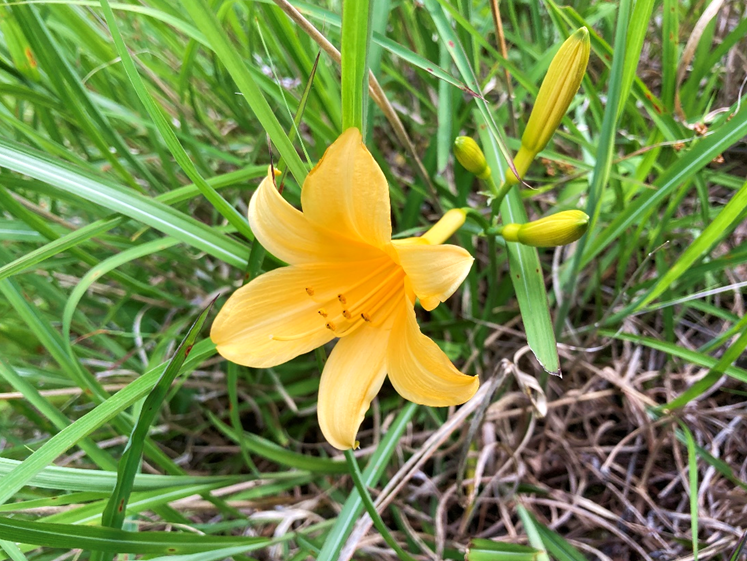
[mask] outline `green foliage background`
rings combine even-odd
[[[424,4],[376,0],[354,44],[369,51],[367,63],[381,87],[368,102],[367,143],[389,180],[395,230],[405,235],[420,233],[450,207],[488,208],[479,183],[451,159],[451,143],[461,133],[480,140],[495,174],[506,169],[505,154],[515,151],[542,78],[559,43],[577,27],[588,26],[593,41],[589,71],[562,127],[502,210],[516,221],[578,207],[593,217],[589,234],[573,247],[526,254],[540,264],[534,289],[514,285],[504,242],[484,239],[470,223],[455,238],[478,259],[461,292],[420,322],[466,372],[483,376],[485,410],[473,407],[460,424],[449,425],[450,411],[408,406],[386,386],[361,431],[362,479],[391,503],[382,516],[398,542],[413,554],[462,558],[471,536],[523,542],[558,559],[595,558],[596,552],[640,558],[726,555],[734,550],[744,519],[710,497],[709,489],[745,498],[745,443],[738,439],[747,371],[740,359],[747,343],[741,291],[747,277],[745,150],[747,110],[740,101],[747,20],[741,3],[630,0],[561,4],[506,0],[499,7],[509,51],[504,58],[488,1],[427,0]],[[98,559],[120,553],[207,559],[337,559],[347,540],[359,559],[387,557],[362,542],[363,506],[343,460],[323,441],[314,418],[320,356],[305,356],[273,370],[250,370],[220,361],[196,318],[217,295],[217,305],[247,278],[282,265],[256,245],[245,218],[247,202],[270,160],[286,171],[283,194],[297,206],[304,176],[342,129],[343,99],[353,91],[333,52],[341,43],[341,3],[182,0],[111,3],[84,1],[7,2],[0,9],[0,393],[0,547],[8,559],[53,559],[66,552]],[[537,555],[533,550],[494,551],[477,541],[472,560]],[[526,350],[527,338],[542,364],[559,360],[565,379],[549,378]],[[428,489],[409,479],[402,490],[388,491],[418,461]],[[581,460],[563,477],[552,469],[565,461],[561,441]],[[547,501],[559,498],[576,506],[560,524]],[[674,504],[658,504],[656,493],[681,477]],[[119,462],[130,434],[144,461]],[[147,395],[161,408],[153,424],[140,410]],[[647,487],[652,467],[663,483]],[[512,370],[498,389],[488,382]],[[115,508],[124,499],[124,529]],[[536,377],[529,401],[522,390]],[[508,478],[500,466],[517,467]]]

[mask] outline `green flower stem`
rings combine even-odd
[[[386,542],[395,552],[399,558],[404,561],[416,561],[398,545],[383,522],[364,483],[360,469],[352,450],[345,450],[344,454],[349,467],[350,474],[362,500],[365,508],[372,520],[374,525]]]
[[[483,319],[488,322],[498,299],[498,268],[497,259],[498,253],[497,249],[496,236],[500,231],[493,233],[492,232],[496,227],[496,223],[500,210],[501,204],[513,185],[505,181],[499,188],[492,175],[488,179],[490,191],[492,194],[490,227],[485,230],[488,240],[489,264],[489,276],[487,300]]]
[[[514,184],[505,181],[499,188],[496,184],[495,181],[492,177],[488,180],[491,184],[491,193],[494,193],[491,205],[494,218],[498,216],[501,204],[508,193],[514,185]]]
[[[474,208],[468,207],[463,207],[462,210],[465,211],[467,218],[471,218],[483,231],[483,232],[487,233],[490,228],[490,223],[480,211]]]

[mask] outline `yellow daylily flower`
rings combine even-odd
[[[350,128],[332,144],[304,182],[301,196],[302,212],[294,208],[278,193],[271,170],[250,200],[248,220],[257,239],[270,252],[290,265],[270,271],[237,290],[222,308],[212,326],[211,337],[222,356],[238,364],[258,368],[273,367],[339,338],[321,374],[317,414],[324,437],[339,450],[357,447],[356,434],[370,404],[388,375],[393,387],[408,400],[431,407],[464,404],[477,391],[479,380],[458,371],[436,343],[419,331],[414,308],[416,296],[427,311],[433,309],[455,292],[470,270],[473,259],[464,248],[442,244],[465,219],[448,213],[426,237],[391,240],[390,201],[386,178],[363,143],[358,129]]]

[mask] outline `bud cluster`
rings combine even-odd
[[[590,53],[590,39],[588,30],[584,26],[573,33],[561,46],[551,63],[541,86],[532,112],[521,140],[521,146],[513,161],[518,177],[511,170],[507,171],[504,184],[498,189],[495,185],[490,168],[480,147],[472,138],[464,136],[457,137],[453,145],[455,157],[465,169],[483,180],[491,187],[492,197],[497,208],[510,187],[519,182],[537,155],[544,149],[559,126],[579,88],[587,67]],[[506,241],[516,242],[535,247],[552,247],[570,244],[581,238],[588,228],[589,217],[581,210],[570,210],[557,213],[539,220],[523,224],[509,224],[489,230],[502,235]]]

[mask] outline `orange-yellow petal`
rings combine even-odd
[[[334,333],[325,327],[326,321],[318,312],[320,305],[316,295],[338,293],[340,287],[352,282],[348,265],[321,267],[300,265],[280,268],[259,276],[235,292],[221,309],[212,326],[210,335],[220,354],[225,358],[239,364],[258,368],[275,366],[318,347],[334,338]],[[314,293],[313,298],[307,289]]]
[[[304,215],[285,200],[277,190],[271,170],[268,170],[268,174],[258,187],[249,204],[248,220],[254,234],[265,249],[283,261],[294,265],[306,263],[358,260],[380,257],[380,252],[368,245],[344,237],[328,230],[320,228],[310,223]]]
[[[412,288],[426,310],[431,310],[451,296],[464,280],[468,274],[474,260],[470,254],[463,248],[451,245],[403,244],[394,244],[400,263],[412,284]]]
[[[462,404],[471,398],[479,387],[479,378],[466,375],[457,370],[445,354],[434,341],[420,332],[413,307],[407,299],[403,299],[401,308],[392,328],[387,353],[387,366],[390,381],[394,387],[404,398],[419,404],[433,406],[446,406]]]
[[[318,418],[320,427],[327,441],[336,448],[342,450],[350,449],[356,447],[356,437],[358,430],[373,399],[379,391],[386,376],[386,351],[389,338],[389,331],[381,328],[365,326],[354,333],[339,340],[326,363],[321,377],[318,400]]]
[[[303,213],[312,224],[330,230],[350,239],[384,248],[389,244],[391,237],[390,203],[388,186],[385,176],[372,156],[363,143],[359,129],[349,128],[327,150],[317,165],[308,175],[304,183],[301,196]]]

